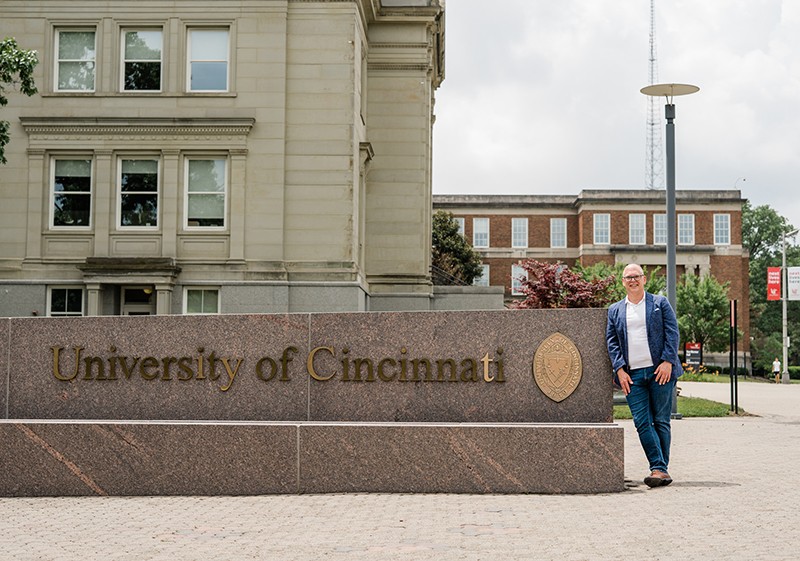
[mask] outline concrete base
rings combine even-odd
[[[0,420],[0,440],[3,452],[0,456],[0,496],[151,495],[241,495],[298,493],[386,492],[391,493],[600,493],[624,491],[624,451],[622,427],[612,424],[512,424],[203,422],[137,422]]]

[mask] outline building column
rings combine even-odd
[[[86,312],[87,316],[100,316],[100,295],[101,285],[98,283],[86,283],[87,301]]]
[[[113,222],[116,216],[115,209],[117,182],[114,176],[114,168],[112,160],[112,151],[103,149],[94,151],[95,161],[94,178],[93,185],[107,185],[111,188],[102,189],[94,188],[92,195],[94,199],[94,215],[93,219],[94,229],[94,257],[108,257],[110,253],[110,235],[116,228]]]
[[[47,187],[47,191],[42,192],[45,185],[45,155],[44,150],[34,149],[28,149],[28,186],[27,201],[28,205],[27,214],[26,252],[25,258],[39,260],[42,255],[42,230],[47,227],[43,223],[43,219],[49,216],[49,209],[44,202],[46,197],[49,205],[53,205],[49,190],[53,187]]]
[[[161,205],[162,234],[161,257],[176,258],[178,254],[177,243],[177,235],[181,228],[179,213],[179,202],[182,192],[179,179],[181,175],[179,167],[179,150],[165,149],[162,153],[163,165],[161,185],[162,190]]]
[[[172,306],[173,285],[156,284],[156,315],[167,315],[171,314]]]

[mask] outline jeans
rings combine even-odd
[[[668,471],[671,437],[670,423],[673,393],[676,382],[674,375],[667,384],[661,385],[655,380],[655,367],[651,366],[630,371],[632,382],[627,400],[640,441],[650,466],[650,470]]]

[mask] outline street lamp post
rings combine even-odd
[[[788,285],[786,261],[786,238],[796,235],[800,230],[799,228],[792,231],[782,233],[782,265],[781,270],[782,288],[781,292],[782,308],[782,373],[781,380],[782,384],[790,384],[790,376],[788,372],[788,336],[787,313],[787,299]]]
[[[667,167],[666,176],[667,246],[667,295],[670,305],[677,313],[676,290],[677,277],[676,270],[676,204],[675,181],[675,134],[674,130],[675,108],[673,101],[674,96],[688,95],[699,91],[699,87],[686,84],[657,84],[644,87],[639,91],[646,95],[656,97],[664,96],[666,101],[665,114],[667,122],[666,127],[666,163]],[[673,395],[672,416],[676,418],[681,418],[677,413],[677,394]]]

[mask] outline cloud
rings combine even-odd
[[[437,119],[434,131],[434,193],[576,193],[585,188],[644,188],[647,100],[638,90],[647,84],[650,22],[649,1],[569,0],[554,2],[507,0],[501,10],[487,10],[479,0],[451,0],[447,5],[446,80],[437,93]],[[749,179],[736,185],[755,204],[769,204],[800,226],[800,202],[792,203],[800,175],[800,121],[796,109],[800,94],[800,4],[793,0],[657,0],[657,45],[659,81],[695,83],[702,88],[697,95],[676,99],[677,188],[730,189],[741,176]]]

